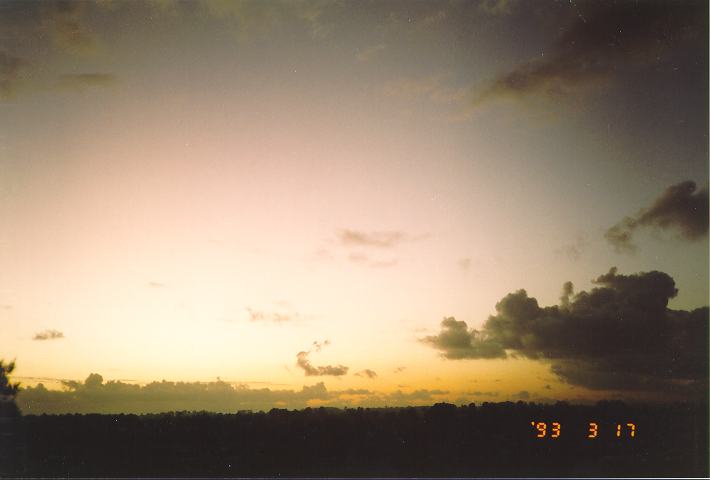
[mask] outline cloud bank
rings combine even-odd
[[[442,322],[440,334],[421,338],[422,342],[441,351],[442,356],[449,359],[480,359],[522,357],[550,362],[551,369],[562,381],[592,389],[633,390],[662,392],[668,389],[707,394],[708,380],[708,307],[688,311],[667,309],[668,301],[677,295],[675,283],[669,275],[656,271],[627,275],[618,274],[615,267],[608,272],[593,281],[598,287],[574,294],[571,282],[564,284],[560,305],[543,307],[523,289],[509,294],[496,304],[497,314],[489,317],[480,331],[468,329],[465,322],[446,317]]]
[[[41,384],[20,390],[16,401],[24,414],[97,413],[154,413],[174,411],[195,411],[236,412],[242,410],[268,410],[272,408],[304,408],[310,406],[398,406],[431,404],[450,392],[444,390],[430,390],[422,389],[409,392],[396,391],[389,393],[379,393],[364,389],[328,390],[322,381],[298,390],[280,390],[265,388],[255,389],[242,385],[234,385],[221,381],[205,383],[193,382],[152,382],[143,386],[116,381],[105,382],[101,375],[93,373],[84,382],[64,381],[64,390],[49,390]]]

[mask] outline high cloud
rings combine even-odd
[[[33,340],[43,341],[46,340],[51,340],[60,339],[64,338],[64,334],[60,331],[49,329],[34,335]]]
[[[708,234],[708,189],[698,189],[693,181],[685,181],[670,187],[647,208],[642,209],[634,217],[627,217],[607,230],[605,237],[615,248],[619,252],[633,252],[638,248],[633,242],[633,234],[640,226],[659,230],[674,230],[678,232],[680,238],[693,241],[704,237]]]
[[[568,383],[594,389],[635,390],[663,392],[668,389],[707,394],[708,380],[708,307],[689,311],[667,309],[668,301],[677,295],[675,283],[669,275],[656,271],[627,275],[618,274],[615,267],[608,272],[593,281],[597,286],[588,292],[584,291],[574,294],[571,282],[564,284],[560,305],[543,307],[523,289],[509,294],[496,304],[497,314],[489,317],[480,331],[468,329],[465,322],[446,317],[441,323],[441,331],[438,335],[424,337],[421,341],[439,350],[447,359],[473,359],[522,357],[549,362],[553,372]]]
[[[500,97],[519,97],[538,94],[559,95],[607,84],[616,75],[623,71],[654,63],[667,57],[670,47],[690,38],[702,38],[702,21],[708,15],[701,2],[673,2],[653,0],[639,3],[630,1],[608,2],[571,3],[570,8],[577,10],[577,18],[544,54],[500,76],[474,100],[474,106],[488,100]]]

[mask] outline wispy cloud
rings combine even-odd
[[[412,237],[405,233],[400,231],[377,231],[367,232],[348,229],[343,229],[337,232],[338,239],[341,245],[351,247],[371,247],[387,249],[393,248],[401,244],[405,241],[412,239]]]
[[[499,76],[471,101],[474,108],[484,102],[501,97],[520,98],[530,95],[558,96],[600,87],[609,84],[620,72],[657,62],[668,53],[670,45],[685,40],[692,30],[702,31],[701,19],[707,15],[700,3],[684,2],[647,2],[640,6],[633,2],[593,2],[572,6],[579,11],[576,19],[554,44],[545,50],[544,55],[529,61],[515,69]]]
[[[692,241],[708,236],[708,188],[698,189],[693,181],[686,181],[671,186],[653,202],[652,206],[640,210],[635,216],[627,217],[607,230],[605,237],[610,244],[620,253],[632,253],[638,248],[633,242],[633,235],[638,228],[649,228],[657,230],[675,230],[681,239]]]
[[[470,270],[472,262],[471,258],[466,257],[458,260],[457,263],[458,266],[462,271],[467,272]]]
[[[366,48],[359,51],[356,56],[357,61],[361,63],[367,63],[369,62],[381,54],[386,48],[385,44],[378,44]]]
[[[384,87],[383,91],[385,95],[406,100],[410,100],[426,99],[434,103],[454,105],[460,104],[464,104],[470,96],[470,89],[467,87],[455,87],[450,84],[451,79],[451,75],[447,74],[440,74],[430,76],[414,78],[401,78],[388,82]]]
[[[354,374],[356,376],[369,378],[370,379],[374,379],[378,376],[376,372],[370,369],[365,369],[363,370],[358,372]]]
[[[555,255],[563,257],[573,261],[578,261],[587,247],[588,243],[586,239],[583,235],[578,235],[574,243],[567,244],[559,248],[554,251]]]
[[[60,339],[64,338],[64,334],[58,330],[49,329],[42,332],[36,333],[33,338],[33,340],[39,341]]]
[[[69,90],[83,90],[89,88],[98,88],[111,86],[116,83],[116,78],[114,75],[105,73],[83,73],[79,74],[67,74],[61,76],[57,84],[57,88]]]
[[[398,263],[398,259],[380,260],[375,260],[371,259],[369,255],[359,252],[354,252],[349,254],[347,258],[350,262],[367,266],[375,268],[387,268],[396,266]]]
[[[29,63],[26,59],[16,56],[4,51],[0,51],[0,99],[5,99],[13,97],[22,83],[21,77],[22,71],[28,67]]]
[[[294,312],[287,312],[265,311],[257,310],[247,307],[246,309],[250,322],[266,322],[281,323],[290,322],[299,318],[299,314]]]

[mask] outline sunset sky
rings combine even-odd
[[[707,387],[707,310],[694,310],[708,305],[708,11],[704,2],[396,1],[1,2],[0,15],[0,358],[17,360],[16,380],[60,389],[60,380],[84,381],[90,373],[139,386],[157,380],[243,384],[249,388],[299,392],[311,387],[336,392],[321,401],[344,404],[349,389],[356,401],[412,404],[436,401],[585,400],[664,396],[671,384]]]

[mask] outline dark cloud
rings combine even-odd
[[[43,341],[46,340],[51,340],[60,339],[64,338],[64,334],[62,332],[55,330],[45,330],[45,331],[38,333],[34,335],[33,340]]]
[[[644,227],[659,230],[674,230],[679,234],[680,238],[691,241],[705,237],[708,232],[708,189],[698,189],[693,181],[685,181],[670,187],[647,208],[640,210],[634,217],[627,217],[607,230],[605,237],[615,248],[619,252],[633,252],[638,248],[633,242],[633,235],[637,228]]]
[[[670,275],[656,271],[627,275],[618,274],[615,267],[608,272],[594,280],[595,288],[574,294],[572,283],[565,284],[560,305],[543,307],[524,290],[509,294],[496,305],[496,314],[489,317],[480,331],[468,329],[465,323],[451,318],[444,319],[440,335],[422,338],[423,342],[441,351],[443,356],[450,359],[523,357],[549,362],[553,372],[566,382],[594,389],[637,390],[662,392],[671,389],[688,393],[707,392],[708,372],[708,307],[688,311],[667,309],[668,301],[678,293]]]
[[[305,376],[342,376],[347,374],[349,367],[341,365],[331,366],[333,365],[321,366],[313,366],[308,357],[310,352],[302,351],[297,354],[297,359],[296,366],[304,370]]]
[[[445,358],[452,359],[475,358],[505,358],[505,352],[498,342],[486,338],[484,334],[473,329],[469,330],[465,322],[456,320],[452,317],[448,317],[441,322],[442,332],[435,336],[427,336],[422,339],[423,342],[432,346],[442,351]]]
[[[495,79],[492,84],[474,100],[474,106],[496,97],[519,97],[539,94],[560,95],[606,84],[624,71],[663,60],[672,47],[690,37],[703,38],[703,23],[707,16],[707,9],[702,2],[670,2],[663,0],[650,0],[642,2],[623,1],[617,2],[572,2],[569,7],[575,10],[576,18],[571,24],[542,55]]]
[[[370,369],[366,369],[356,373],[355,372],[355,376],[366,377],[370,379],[374,379],[378,376],[376,372]]]

